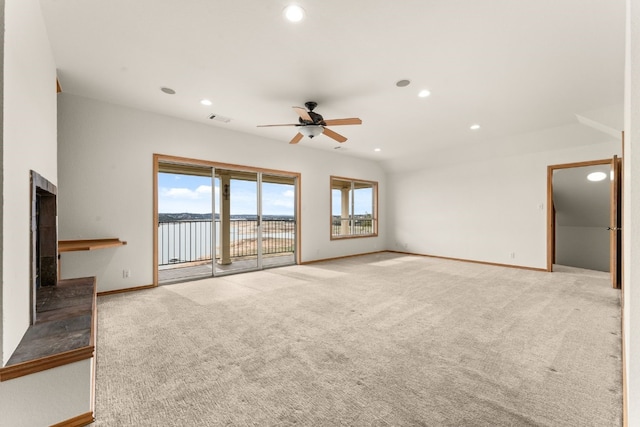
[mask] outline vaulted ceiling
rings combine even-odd
[[[302,140],[300,144],[330,151],[339,145],[344,154],[379,160],[391,167],[438,155],[502,149],[510,137],[544,129],[572,125],[583,126],[579,138],[588,143],[604,136],[602,132],[577,123],[576,115],[597,111],[623,111],[625,0],[414,0],[392,1],[297,0],[307,13],[301,22],[291,23],[283,19],[284,0],[40,0],[63,91],[268,138],[286,145],[295,134],[295,128],[257,128],[259,124],[294,123],[298,117],[290,107],[316,100],[318,112],[326,118],[361,117],[363,125],[332,128],[349,139],[342,145],[324,136]],[[213,113],[231,119],[228,123],[207,118]],[[396,87],[397,80],[408,79],[411,83],[405,87]],[[159,90],[165,86],[177,92],[171,96]],[[432,93],[424,99],[417,96],[424,88]],[[211,100],[212,106],[200,105],[201,99]],[[480,124],[480,130],[470,130],[471,124]]]

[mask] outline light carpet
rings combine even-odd
[[[382,253],[300,266],[294,266],[165,286],[149,290],[98,298],[96,426],[563,426],[621,426],[620,293],[609,286],[607,274],[571,269],[546,273],[390,253]]]

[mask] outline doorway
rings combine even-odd
[[[547,271],[553,271],[555,265],[560,265],[606,272],[610,273],[612,286],[619,289],[621,282],[621,229],[620,160],[615,155],[613,159],[549,166],[548,171],[548,226]]]
[[[299,174],[288,172],[268,170],[160,155],[154,155],[154,213],[157,229],[154,233],[154,283],[158,285],[238,273],[295,264],[299,262]]]

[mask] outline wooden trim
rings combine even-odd
[[[539,268],[531,267],[509,264],[505,264],[489,262],[474,260],[440,256],[407,252],[389,250],[388,252],[410,255],[448,260],[455,261],[472,263],[486,265],[491,266],[504,267],[525,270],[541,272],[547,272],[547,270],[543,268]]]
[[[363,238],[367,238],[378,237],[378,236],[377,232],[376,234],[356,235],[335,236],[331,236],[330,239],[331,241],[335,241],[352,239]]]
[[[553,165],[547,166],[547,266],[546,271],[553,272],[553,263],[555,260],[555,213],[553,203],[553,172],[557,169],[563,169],[599,165],[611,165],[612,159],[603,159],[601,160],[587,161]]]
[[[379,210],[378,205],[378,194],[379,182],[370,180],[350,178],[331,175],[330,178],[330,186],[329,199],[330,210],[329,233],[330,241],[360,238],[365,238],[378,237]],[[339,235],[337,236],[333,235],[333,188],[333,180],[339,180],[360,183],[371,184],[374,189],[372,196],[373,208],[372,216],[373,224],[373,231],[371,234],[361,235]]]
[[[555,259],[555,207],[553,201],[553,167],[548,165],[547,170],[547,262],[546,271],[551,272],[553,271],[553,263]]]
[[[158,286],[158,238],[157,225],[159,216],[158,209],[158,187],[157,178],[160,167],[159,163],[174,163],[189,166],[197,166],[206,167],[214,169],[227,169],[240,172],[259,173],[267,175],[285,176],[294,179],[296,190],[296,204],[295,208],[296,224],[296,231],[295,260],[298,265],[301,261],[301,242],[302,238],[301,227],[301,173],[295,172],[224,163],[205,160],[153,153],[153,158],[153,225],[153,285],[136,288],[132,288],[131,290],[145,289]],[[110,293],[100,293],[100,296]],[[128,290],[122,290],[123,293]]]
[[[128,245],[126,241],[122,241],[117,238],[105,238],[103,239],[89,239],[67,240],[62,240],[58,241],[58,252],[87,251]]]
[[[95,345],[91,345],[57,354],[12,365],[6,366],[0,369],[0,382],[9,380],[65,365],[94,357],[95,349]]]
[[[301,175],[299,174],[295,179],[296,196],[295,205],[296,236],[295,256],[295,260],[296,264],[301,264],[301,253],[300,249],[302,246],[301,242],[302,236],[301,230],[302,230],[301,222],[302,222],[301,210],[302,202],[302,190]]]
[[[97,341],[98,325],[98,321],[97,288],[97,279],[94,278],[93,308],[92,313],[92,328],[90,334],[90,344],[96,348]],[[96,359],[94,358],[91,363],[91,377],[90,400],[90,409],[92,413],[95,411],[96,383],[96,374],[97,368]]]
[[[56,77],[56,93],[61,93],[62,91],[62,89],[59,81]]]
[[[295,172],[264,168],[242,165],[231,164],[205,160],[181,157],[172,155],[154,154],[154,160],[165,163],[176,163],[190,165],[196,165],[218,169],[230,169],[238,171],[251,172],[259,172],[267,174],[283,175],[292,177],[301,175],[299,173]]]
[[[620,277],[621,269],[619,247],[621,233],[619,230],[622,225],[618,220],[620,216],[619,206],[621,206],[620,201],[620,163],[616,154],[611,161],[611,171],[613,178],[610,183],[610,251],[610,273],[612,286],[615,290],[620,288]]]
[[[146,285],[135,287],[126,288],[106,291],[96,293],[98,297],[101,297],[115,294],[133,292],[144,290],[152,289],[158,286],[152,284],[148,285]]]
[[[94,414],[93,412],[88,412],[77,416],[55,424],[49,427],[82,427],[90,424],[95,421]]]
[[[153,273],[153,281],[152,286],[158,286],[158,270],[159,266],[158,253],[158,230],[159,224],[158,201],[158,185],[159,163],[162,156],[158,154],[153,154],[153,175],[152,179],[153,185],[153,201],[152,212],[153,220],[152,225],[153,247],[153,265],[152,269]],[[216,215],[213,212],[212,215]],[[213,189],[214,193],[215,189]]]
[[[545,268],[538,268],[530,267],[508,264],[504,264],[481,261],[448,257],[400,251],[390,250],[382,250],[380,251],[376,251],[364,253],[328,258],[303,262],[302,265],[306,265],[329,261],[333,261],[337,260],[381,253],[392,253],[415,256],[425,257],[455,261],[473,263],[494,266],[541,272],[546,272]]]
[[[579,167],[599,165],[605,165],[603,164],[611,165],[611,158],[605,159],[589,161],[569,163],[565,164],[551,165],[547,167],[554,169],[563,169]]]

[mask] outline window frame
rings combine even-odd
[[[330,219],[329,223],[330,227],[330,240],[337,240],[374,237],[378,237],[378,182],[369,180],[350,178],[338,176],[330,176]],[[370,233],[362,234],[352,234],[356,226],[354,215],[354,200],[353,196],[358,184],[370,186],[372,191],[372,210],[371,214],[372,230]],[[350,234],[334,234],[333,195],[333,191],[340,188],[334,185],[334,181],[338,181],[350,183],[349,210],[349,214],[347,219],[342,218],[340,220],[349,221]]]

